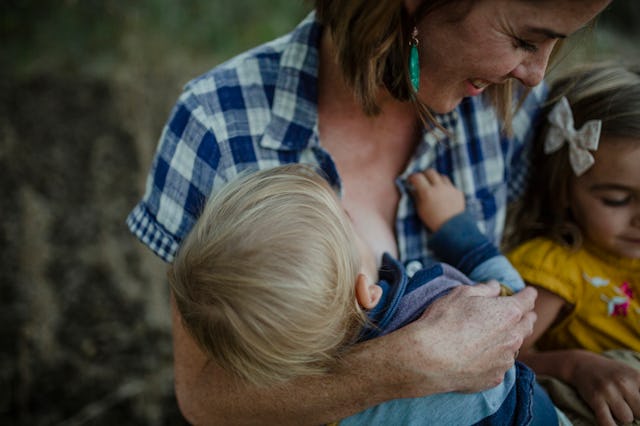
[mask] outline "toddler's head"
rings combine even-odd
[[[554,82],[549,98],[553,103],[546,111],[548,122],[538,141],[533,157],[532,182],[519,215],[528,219],[517,224],[528,236],[545,235],[578,248],[585,239],[612,253],[623,257],[640,258],[640,70],[609,64],[596,64],[572,70]]]
[[[173,294],[185,326],[201,347],[218,365],[255,384],[264,385],[284,381],[297,376],[322,373],[329,369],[344,347],[355,340],[366,318],[356,300],[355,283],[360,278],[361,250],[349,219],[328,183],[309,166],[287,165],[245,175],[226,185],[208,201],[200,218],[181,246],[169,273]]]

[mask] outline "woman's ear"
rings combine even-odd
[[[373,283],[365,274],[359,273],[356,279],[355,288],[356,298],[360,306],[365,309],[373,309],[378,303],[382,295],[382,288],[375,283]]]

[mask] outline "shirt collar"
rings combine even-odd
[[[315,11],[312,11],[292,32],[280,60],[279,71],[274,94],[271,122],[266,129],[261,142],[261,146],[279,150],[304,150],[312,140],[318,141],[317,130],[317,116],[319,53],[319,48],[322,28],[316,17]],[[417,149],[414,158],[419,157],[425,151],[431,149],[438,143],[446,143],[455,138],[455,133],[459,117],[459,112],[457,107],[453,112],[442,114],[435,114],[434,119],[447,131],[443,131],[436,126],[429,125],[424,128],[420,145]]]

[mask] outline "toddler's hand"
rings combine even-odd
[[[408,179],[413,188],[412,192],[419,216],[424,223],[432,232],[436,232],[445,222],[454,216],[464,211],[465,205],[464,194],[454,187],[448,176],[439,174],[435,169],[428,169],[421,173],[414,173]]]

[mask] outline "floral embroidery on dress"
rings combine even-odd
[[[623,282],[620,286],[613,289],[621,296],[615,296],[609,300],[605,295],[601,295],[601,299],[607,303],[609,316],[628,316],[628,311],[631,301],[634,297],[632,288],[628,282]]]
[[[629,298],[619,296],[615,296],[609,300],[605,295],[601,295],[602,300],[606,302],[608,306],[608,316],[627,316],[629,304]]]
[[[628,282],[623,282],[621,286],[619,287],[619,291],[623,293],[625,295],[630,299],[634,299],[633,290]]]
[[[598,276],[591,277],[585,272],[583,272],[583,278],[592,285],[597,288],[606,286],[611,282],[607,279],[600,277],[596,277]]]

